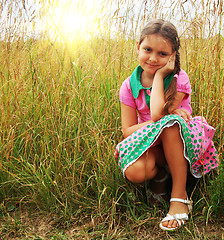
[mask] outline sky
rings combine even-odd
[[[16,36],[21,35],[31,36],[36,32],[37,34],[38,30],[39,29],[35,29],[35,23],[36,21],[39,17],[39,4],[37,0],[0,0],[0,25],[1,29],[0,34],[0,38],[8,37],[12,38]]]
[[[119,6],[120,10],[117,14],[117,17],[125,16],[128,8],[129,12],[126,21],[130,21],[129,27],[130,26],[133,18],[135,18],[134,24],[132,28],[136,33],[136,29],[141,29],[149,19],[156,18],[162,18],[171,21],[177,28],[180,35],[188,35],[190,31],[198,29],[204,22],[206,26],[204,30],[205,36],[209,36],[211,32],[215,34],[219,32],[223,34],[223,24],[224,23],[220,24],[220,16],[223,20],[223,13],[224,9],[222,10],[222,14],[220,14],[219,9],[220,0],[153,0],[149,1],[141,0],[135,0],[133,5],[133,1],[127,1]],[[116,4],[114,4],[114,8],[116,9]],[[219,29],[221,25],[222,29]]]
[[[115,35],[123,34],[135,38],[140,30],[149,19],[156,18],[162,18],[170,21],[176,25],[180,35],[190,35],[192,31],[196,31],[200,30],[202,23],[206,23],[206,27],[204,27],[204,37],[208,37],[210,33],[216,34],[219,33],[223,34],[223,23],[219,20],[223,21],[223,9],[221,14],[219,6],[224,1],[216,0],[125,0],[35,0],[1,0],[0,17],[0,24],[1,28],[0,35],[1,39],[5,37],[12,39],[19,36],[37,37],[47,31],[51,37],[62,36],[62,37],[83,36],[106,33],[108,30]],[[50,9],[46,6],[50,4]]]

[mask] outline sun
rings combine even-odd
[[[57,1],[57,3],[49,9],[47,16],[45,21],[47,30],[51,37],[59,39],[57,40],[70,41],[76,41],[90,38],[93,34],[97,34],[99,27],[98,22],[99,24],[99,11],[98,6],[99,8],[100,1],[94,0],[76,0],[66,1],[60,0],[62,1]]]

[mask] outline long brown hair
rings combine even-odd
[[[146,36],[153,34],[158,34],[169,41],[171,43],[173,52],[176,52],[175,68],[174,69],[173,74],[179,74],[180,70],[180,53],[179,55],[180,42],[177,31],[174,25],[168,21],[166,21],[161,19],[157,19],[149,22],[144,28],[141,33],[139,41],[139,45],[140,45]],[[172,105],[175,99],[176,94],[177,92],[176,87],[177,81],[176,77],[174,77],[168,87],[165,93],[165,98],[164,113],[167,114],[169,113],[169,109]]]

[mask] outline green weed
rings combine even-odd
[[[0,214],[2,221],[0,233],[9,236],[8,234],[19,234],[30,239],[48,239],[67,239],[67,235],[79,239],[161,239],[166,238],[185,239],[211,239],[215,236],[224,239],[220,232],[209,235],[205,227],[214,220],[213,215],[224,211],[223,202],[223,170],[213,173],[189,186],[196,206],[189,224],[180,231],[180,238],[177,233],[164,234],[155,229],[160,219],[167,210],[167,206],[160,208],[151,206],[143,190],[127,182],[118,168],[114,155],[115,146],[121,139],[120,108],[118,98],[119,88],[124,79],[129,76],[137,64],[137,57],[135,53],[135,40],[128,27],[131,23],[123,16],[119,15],[119,6],[114,19],[122,34],[109,33],[78,43],[74,46],[51,40],[44,36],[37,39],[20,37],[14,39],[6,38],[0,42],[0,108],[1,112],[0,127]],[[181,35],[181,67],[188,72],[192,86],[192,99],[193,115],[203,115],[216,130],[214,141],[219,153],[221,163],[223,162],[224,134],[223,114],[224,106],[223,69],[223,38],[220,31],[218,35],[211,34],[207,37],[203,36],[207,23],[195,24],[195,19],[190,23],[185,23],[189,32]],[[17,212],[21,215],[25,209],[41,213],[51,212],[51,228],[46,236],[40,231],[36,236],[34,232],[28,233],[27,226],[22,218],[12,215]],[[145,3],[144,14],[138,16],[137,32],[145,20],[153,17],[147,11],[147,3]],[[219,13],[221,29],[223,9],[216,6],[215,13]],[[156,17],[161,17],[159,9],[155,8],[157,13]],[[50,222],[44,222],[45,227]],[[55,227],[60,232],[54,232]],[[134,22],[137,18],[129,19]],[[129,9],[129,14],[134,13]],[[119,5],[120,1],[114,1]]]

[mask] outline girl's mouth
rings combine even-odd
[[[152,68],[158,67],[158,65],[148,64],[147,65]]]

